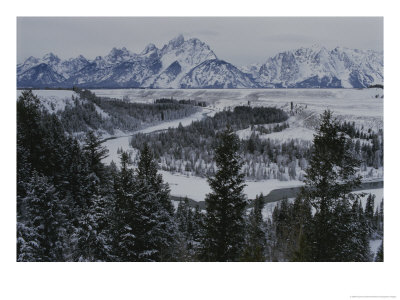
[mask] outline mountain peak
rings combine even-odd
[[[49,53],[40,58],[30,57],[22,64],[17,64],[17,87],[67,86],[126,87],[191,88],[215,88],[294,87],[310,88],[319,87],[331,88],[336,87],[364,87],[374,84],[383,82],[383,53],[374,51],[350,49],[339,47],[332,50],[316,44],[305,47],[283,51],[268,59],[264,64],[237,69],[234,65],[218,59],[210,47],[204,42],[196,38],[185,39],[181,33],[159,49],[152,43],[148,44],[140,54],[134,54],[124,47],[118,48],[114,47],[106,56],[88,60],[81,55],[67,60],[61,60],[54,53]],[[45,82],[40,78],[47,78]]]
[[[79,55],[77,58],[80,60],[87,60],[83,55]]]
[[[180,34],[174,38],[173,39],[169,41],[168,45],[173,47],[174,48],[178,47],[184,43],[185,42],[184,37],[182,34]]]
[[[128,55],[130,54],[128,50],[127,51],[126,47],[122,47],[121,49],[115,47],[110,51],[109,56],[123,56]]]
[[[310,48],[314,50],[320,50],[322,48],[326,48],[317,43],[313,43],[315,44],[312,44]]]
[[[42,59],[44,61],[50,63],[56,63],[60,62],[60,61],[59,57],[55,55],[51,52],[46,54],[45,54]]]
[[[157,51],[158,49],[153,43],[149,43],[144,49],[141,53],[143,55],[149,54],[149,53]]]
[[[105,58],[108,62],[113,63],[119,62],[124,60],[128,60],[131,58],[131,54],[129,50],[126,49],[126,47],[118,48],[114,47],[110,52]]]
[[[25,60],[24,64],[33,64],[38,62],[38,59],[32,56],[31,56]]]

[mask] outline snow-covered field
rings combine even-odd
[[[354,121],[357,127],[372,128],[375,132],[383,128],[383,89],[372,88],[370,89],[125,89],[91,90],[97,94],[95,95],[128,100],[133,102],[146,103],[153,103],[155,99],[163,98],[186,99],[205,101],[215,110],[222,110],[226,108],[242,105],[261,106],[274,106],[288,110],[292,101],[294,106],[305,108],[307,111],[316,115],[321,114],[324,110],[329,109],[333,111],[335,116],[344,121]],[[280,139],[286,139],[292,136],[300,136],[307,140],[312,136],[312,132],[303,126],[299,129],[293,128],[288,128],[282,132],[274,134],[270,137]]]
[[[314,137],[315,131],[313,128],[309,128],[304,125],[304,121],[301,116],[291,116],[287,121],[289,128],[287,128],[282,131],[278,132],[274,132],[267,134],[261,134],[257,133],[260,139],[266,139],[275,140],[280,142],[284,142],[293,139],[297,139],[307,141],[312,141]],[[236,134],[242,139],[249,139],[253,132],[250,127],[249,128],[237,131]],[[268,124],[270,127],[276,124]],[[268,125],[263,126],[268,128]]]
[[[383,99],[379,98],[383,95],[382,89],[371,88],[373,89],[117,89],[91,90],[99,96],[110,97],[120,99],[128,99],[133,102],[149,103],[153,103],[155,99],[163,98],[188,99],[208,102],[214,109],[223,109],[230,106],[247,105],[249,101],[252,106],[262,105],[267,106],[288,107],[291,101],[295,105],[307,106],[307,109],[319,113],[328,108],[332,110],[338,115],[342,117],[350,116],[353,118],[375,118],[383,120]],[[76,95],[73,91],[67,90],[33,90],[33,93],[46,103],[53,103],[58,107],[63,108],[65,100],[70,100],[72,95]],[[22,92],[21,90],[17,90],[17,98]]]
[[[187,176],[180,174],[174,174],[164,171],[159,171],[163,176],[164,181],[168,182],[171,190],[171,195],[182,197],[187,197],[196,201],[204,201],[206,194],[211,192],[210,188],[206,179],[204,178],[192,176]],[[254,182],[256,181],[246,181],[246,185],[244,192],[249,199],[254,199],[258,194],[262,193],[265,195],[269,194],[274,189],[302,186],[303,182],[295,180],[291,181],[280,181],[275,179],[273,180],[269,180]]]
[[[377,130],[383,128],[383,90],[378,89],[244,89],[110,89],[108,90],[92,90],[96,95],[128,100],[141,103],[153,103],[155,99],[161,98],[188,99],[208,102],[209,107],[186,118],[163,123],[143,129],[138,132],[147,133],[163,130],[172,127],[178,127],[180,122],[185,127],[192,122],[203,118],[207,115],[212,117],[217,111],[240,105],[263,106],[275,106],[289,111],[291,102],[297,107],[304,109],[311,116],[316,116],[328,108],[332,110],[339,119],[356,122],[357,126]],[[200,201],[204,200],[205,195],[210,192],[206,179],[197,177],[189,177],[179,174],[173,174],[162,170],[164,180],[170,184],[171,194],[177,196],[187,196],[193,200]],[[308,141],[312,140],[314,131],[298,115],[288,120],[290,127],[282,131],[260,136],[260,138],[268,138],[283,141],[294,138],[298,138]],[[38,96],[47,109],[54,112],[65,109],[66,105],[72,101],[73,91],[59,90],[34,90],[33,93]],[[253,198],[261,192],[266,195],[273,189],[302,185],[301,181],[288,181],[268,180],[257,182],[247,182],[245,192],[249,198]],[[131,133],[119,132],[116,139],[109,139],[103,143],[109,150],[109,156],[103,161],[107,164],[114,160],[117,164],[119,160],[118,149],[130,150],[129,142]],[[244,139],[251,135],[250,127],[237,133]],[[23,92],[19,90],[17,97]],[[101,111],[102,115],[108,117]],[[382,195],[376,198],[381,199]],[[273,204],[268,204],[266,208]]]
[[[222,108],[230,106],[245,105],[250,101],[251,105],[272,105],[280,107],[288,103],[301,104],[307,105],[309,109],[319,112],[321,112],[328,107],[340,115],[350,115],[370,117],[383,117],[383,99],[378,98],[383,94],[382,89],[371,88],[373,89],[124,89],[92,90],[96,95],[121,99],[128,99],[133,102],[151,103],[156,99],[160,98],[189,99],[193,100],[206,101],[217,108]],[[376,94],[380,96],[375,98]]]
[[[45,107],[49,112],[56,112],[60,110],[64,110],[66,105],[72,103],[72,96],[78,96],[76,93],[70,90],[32,90],[33,94],[37,96],[40,100],[40,101]],[[22,94],[23,90],[17,90],[17,98]]]

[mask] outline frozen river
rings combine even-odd
[[[181,123],[185,127],[193,121],[199,120],[207,116],[212,116],[215,112],[225,108],[240,105],[246,105],[250,102],[252,106],[268,106],[287,107],[292,102],[299,105],[306,106],[308,110],[317,113],[321,113],[328,108],[333,110],[335,114],[343,119],[361,124],[367,128],[372,127],[376,129],[383,128],[383,91],[379,89],[258,89],[242,89],[220,90],[204,89],[200,90],[192,89],[185,90],[157,89],[153,90],[139,89],[114,89],[110,90],[91,90],[99,96],[123,99],[140,103],[153,103],[155,99],[163,98],[188,99],[209,102],[209,108],[204,108],[199,112],[186,118],[163,123],[149,127],[137,132],[148,133],[176,127]],[[169,172],[161,171],[165,181],[169,183],[172,195],[182,197],[186,196],[196,201],[202,201],[210,190],[206,179],[197,177],[190,177],[180,174],[173,174]],[[289,181],[268,180],[256,182],[248,181],[245,192],[250,199],[261,192],[265,195],[274,189],[294,187],[302,185],[301,181]],[[129,147],[129,141],[133,132],[128,135],[107,140],[104,144],[110,150],[109,157],[104,160],[105,163],[118,162],[119,158],[117,153],[118,149],[137,151]]]

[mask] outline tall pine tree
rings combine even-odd
[[[254,206],[251,211],[247,219],[246,232],[246,241],[244,251],[241,260],[246,261],[262,262],[266,260],[266,225],[263,220],[262,215],[262,210],[264,206],[263,198],[262,194],[256,196],[256,198],[254,201]]]
[[[247,201],[243,192],[245,186],[244,181],[244,174],[240,173],[242,164],[238,153],[239,147],[239,140],[231,128],[228,128],[220,135],[218,144],[215,151],[215,157],[217,168],[216,175],[208,179],[212,192],[205,197],[207,214],[205,220],[205,234],[203,240],[202,258],[207,261],[239,261],[244,244],[245,212]]]
[[[350,237],[352,228],[351,209],[350,200],[355,197],[349,193],[355,188],[360,185],[361,179],[356,173],[360,163],[353,155],[349,148],[349,144],[344,133],[340,131],[339,123],[333,118],[332,113],[328,110],[321,115],[321,123],[314,138],[314,142],[312,156],[310,160],[305,181],[305,185],[302,191],[302,196],[313,205],[316,211],[313,221],[312,237],[310,238],[312,255],[311,260],[318,261],[342,261],[344,256],[337,253],[346,253],[359,250],[352,248]]]
[[[152,154],[147,144],[145,144],[140,154],[135,185],[135,192],[134,196],[138,202],[137,211],[138,223],[135,232],[137,232],[136,237],[136,243],[135,247],[138,252],[138,260],[143,261],[168,261],[174,259],[174,248],[175,237],[177,230],[174,218],[174,209],[169,194],[169,185],[163,182],[162,175],[157,173],[157,166]]]

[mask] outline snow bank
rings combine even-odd
[[[196,201],[204,201],[206,194],[212,192],[206,179],[204,178],[193,176],[186,176],[178,173],[174,174],[166,171],[159,171],[163,176],[164,181],[169,183],[171,191],[171,195],[181,197],[187,197]],[[256,182],[252,181],[245,181],[246,185],[244,192],[249,199],[253,199],[262,192],[265,195],[269,194],[273,189],[286,188],[300,186],[304,183],[296,180],[292,181],[280,181],[275,179],[273,180],[268,180]]]
[[[38,97],[40,101],[49,112],[56,112],[60,110],[64,110],[67,105],[72,104],[72,96],[79,96],[75,92],[68,90],[32,90],[32,93]],[[23,90],[17,90],[17,98],[22,94]]]

